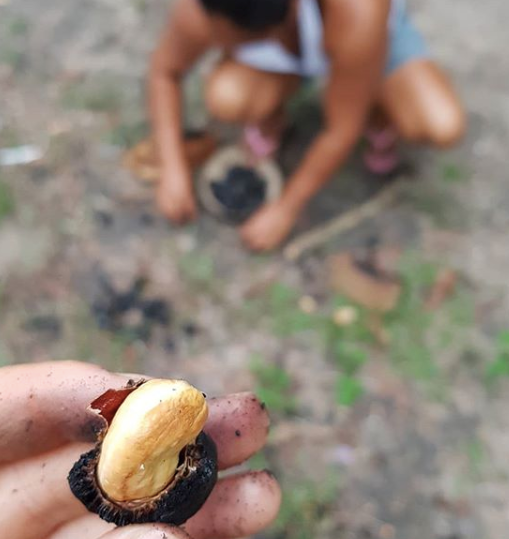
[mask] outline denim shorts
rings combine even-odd
[[[399,5],[395,6],[391,23],[389,43],[389,51],[385,71],[386,75],[391,74],[400,67],[411,61],[419,59],[427,59],[430,55],[427,45],[422,35],[413,23],[405,6],[404,2],[399,1]],[[399,0],[394,0],[397,4]]]

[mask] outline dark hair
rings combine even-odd
[[[251,30],[261,30],[278,24],[284,21],[289,11],[290,0],[200,0],[204,7],[210,12],[225,16],[237,25],[243,28]]]

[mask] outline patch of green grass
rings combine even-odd
[[[480,439],[473,439],[467,444],[466,448],[466,452],[468,459],[469,463],[470,471],[473,476],[479,477],[481,472],[482,467],[486,457],[485,453],[485,449]]]
[[[26,40],[24,39],[28,30],[28,25],[25,19],[16,16],[0,18],[0,35],[6,37],[0,45],[0,63],[9,66],[15,71],[21,70],[24,64],[26,56],[24,52]]]
[[[0,180],[0,222],[15,212],[15,201],[14,196],[11,189],[9,185]]]
[[[149,131],[147,123],[143,121],[139,121],[135,122],[124,122],[119,124],[109,133],[108,138],[109,143],[124,148],[131,148],[147,136]]]
[[[6,148],[18,146],[22,144],[22,139],[19,133],[15,128],[10,125],[5,125],[0,132],[0,140],[2,147]]]
[[[115,334],[100,330],[90,311],[90,307],[80,301],[73,308],[73,312],[67,316],[66,329],[69,335],[70,349],[65,351],[67,357],[71,357],[77,360],[89,362],[99,365],[113,372],[138,372],[137,355],[133,352],[132,341],[127,335]]]
[[[372,332],[369,330],[368,323],[369,312],[361,306],[352,304],[353,302],[341,296],[338,296],[332,299],[331,311],[335,312],[340,309],[347,308],[347,309],[354,308],[356,313],[356,318],[351,324],[339,326],[333,321],[332,316],[328,316],[323,320],[321,325],[322,329],[325,333],[325,339],[330,345],[339,340],[343,342],[354,342],[358,343],[371,344],[373,340]]]
[[[260,355],[256,355],[251,359],[250,366],[250,370],[256,379],[256,385],[255,392],[261,401],[264,402],[271,411],[284,415],[294,414],[297,408],[296,398],[291,394],[292,386],[292,381],[289,375],[284,369],[277,365],[266,362]]]
[[[194,284],[203,285],[207,285],[214,281],[216,274],[214,260],[210,255],[197,251],[193,251],[179,257],[178,262],[179,269],[184,279]]]
[[[298,482],[287,485],[283,484],[283,498],[279,515],[272,529],[268,533],[269,537],[274,538],[303,539],[312,539],[316,537],[320,537],[324,519],[337,499],[338,491],[338,480],[332,473],[330,480],[321,484],[309,481]]]
[[[506,330],[501,332],[498,336],[496,346],[496,354],[494,360],[487,365],[485,375],[486,380],[489,385],[492,385],[500,379],[509,377],[509,331]]]
[[[410,254],[403,258],[400,269],[403,285],[402,295],[396,309],[385,317],[385,324],[390,336],[391,345],[389,354],[394,363],[408,375],[423,380],[429,380],[435,378],[439,373],[428,345],[428,335],[434,315],[424,309],[423,301],[426,293],[434,283],[439,269],[436,265],[424,262],[414,255]]]
[[[449,162],[445,162],[442,166],[442,176],[443,180],[447,183],[458,183],[465,180],[467,175],[466,174],[462,167],[455,163]]]
[[[363,393],[361,381],[356,377],[369,356],[364,346],[373,340],[367,325],[367,312],[361,308],[356,309],[359,318],[353,323],[344,327],[337,326],[332,319],[332,312],[341,307],[352,307],[351,303],[343,298],[335,298],[324,312],[319,311],[312,313],[303,312],[299,306],[300,293],[293,288],[281,283],[275,283],[266,292],[263,297],[250,301],[243,310],[249,319],[255,322],[259,319],[269,320],[269,325],[274,334],[281,338],[305,335],[308,343],[312,342],[324,348],[326,353],[337,366],[338,372],[336,399],[339,405],[352,405]]]
[[[385,316],[385,326],[390,336],[389,356],[397,368],[401,370],[404,374],[426,383],[430,394],[438,399],[443,399],[447,390],[447,381],[439,366],[440,355],[450,350],[461,356],[468,348],[468,332],[475,325],[473,297],[465,286],[458,282],[455,292],[437,309],[428,311],[425,307],[425,300],[436,281],[440,268],[439,264],[423,261],[417,253],[409,253],[403,258],[400,270],[403,284],[403,292],[397,307],[394,311]]]
[[[131,0],[131,3],[138,13],[142,14],[146,12],[148,7],[148,3],[147,0]]]
[[[8,353],[6,348],[2,342],[0,340],[0,367],[4,367],[12,364],[12,359]]]
[[[452,327],[470,329],[475,323],[475,306],[473,298],[470,294],[466,293],[459,287],[455,293],[444,306],[446,313]]]
[[[133,347],[132,340],[121,334],[109,334],[105,332],[100,332],[96,327],[91,327],[86,334],[75,335],[74,350],[72,357],[78,360],[96,364],[112,372],[135,372],[139,370],[138,367],[137,357],[132,353]]]
[[[4,64],[10,67],[15,71],[19,71],[23,66],[25,60],[25,56],[23,52],[16,48],[9,46],[3,46],[0,50],[0,64]]]
[[[426,299],[435,284],[441,268],[439,264],[426,261],[416,252],[409,252],[401,259],[400,270],[403,291],[396,309],[382,317],[382,327],[390,339],[386,356],[401,373],[424,383],[429,396],[443,401],[447,394],[447,376],[439,368],[441,354],[449,352],[460,355],[470,347],[467,336],[475,322],[473,298],[465,286],[459,282],[453,295],[445,300],[438,309],[431,311],[425,308]],[[323,349],[337,370],[334,393],[337,403],[342,406],[352,406],[363,396],[364,390],[360,375],[372,352],[375,341],[372,327],[374,314],[342,297],[335,297],[312,314],[302,312],[299,306],[300,292],[281,283],[276,283],[269,288],[263,296],[250,302],[250,318],[253,324],[260,320],[269,320],[270,328],[279,337],[305,335],[307,344],[315,344]],[[355,316],[351,324],[337,325],[332,316],[339,309],[353,309]],[[509,359],[507,368],[509,376]]]
[[[268,321],[268,325],[274,334],[282,338],[294,336],[300,333],[307,332],[317,329],[320,323],[319,317],[314,314],[309,314],[302,311],[299,307],[299,301],[301,294],[297,290],[282,283],[275,283],[269,287],[266,291],[257,298],[246,301],[243,307],[243,313],[248,321],[255,323],[260,320]]]
[[[361,381],[357,377],[346,375],[340,375],[337,379],[335,387],[335,394],[336,402],[341,406],[346,406],[350,407],[356,403],[360,397],[364,396],[364,388]]]
[[[335,364],[338,370],[337,380],[335,386],[335,394],[336,402],[342,406],[353,406],[364,393],[362,381],[357,377],[369,358],[369,345],[373,343],[373,337],[368,325],[368,311],[359,306],[354,306],[348,299],[341,297],[335,297],[331,306],[333,312],[339,309],[354,309],[357,318],[347,325],[339,325],[335,323],[331,315],[323,318],[321,324],[322,339],[326,346],[328,355]]]
[[[276,283],[268,290],[267,315],[271,319],[272,328],[275,334],[281,337],[286,337],[314,329],[316,326],[317,316],[303,312],[298,305],[300,295],[297,290],[280,283]]]
[[[362,368],[368,359],[368,354],[366,350],[362,348],[358,342],[345,340],[340,338],[334,343],[332,353],[336,363],[341,369],[346,376],[355,376]]]
[[[8,34],[12,37],[24,36],[27,34],[29,27],[28,22],[24,19],[20,17],[14,17],[7,22],[7,30]]]
[[[89,110],[93,112],[112,113],[116,113],[121,109],[124,98],[120,85],[120,81],[116,82],[109,79],[99,79],[70,84],[63,90],[61,97],[61,102],[63,106],[70,109],[85,110]]]
[[[270,464],[268,459],[263,451],[260,451],[253,456],[249,461],[249,465],[250,469],[255,470],[262,470],[270,468]]]
[[[426,215],[432,222],[436,226],[443,229],[462,230],[469,226],[468,216],[454,194],[454,191],[443,183],[433,182],[412,185],[412,190],[405,191],[405,196],[413,208],[419,212]]]

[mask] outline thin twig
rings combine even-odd
[[[404,179],[398,179],[383,189],[368,201],[316,228],[299,236],[288,244],[283,253],[285,258],[290,261],[295,261],[302,257],[305,253],[320,246],[329,241],[333,238],[350,230],[356,227],[364,221],[374,217],[394,200],[396,192]]]

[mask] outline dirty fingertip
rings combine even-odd
[[[151,525],[137,525],[124,528],[118,528],[100,537],[100,539],[190,539],[188,535],[180,528],[167,525],[155,524]]]
[[[248,459],[266,444],[270,421],[267,411],[258,398],[253,393],[242,393],[223,397],[210,401],[210,415],[205,430],[216,442],[218,450],[220,468],[224,469],[241,463]]]

